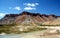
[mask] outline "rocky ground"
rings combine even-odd
[[[44,30],[40,31],[37,31],[28,33],[20,34],[10,35],[6,35],[0,36],[0,38],[60,38],[60,34],[56,34],[48,35],[44,35],[44,31],[45,32],[48,30]]]
[[[49,35],[44,35],[44,32],[47,30],[42,30],[44,31],[38,31],[30,33],[28,33],[21,38],[60,38],[60,35],[56,34],[55,36],[55,34]]]

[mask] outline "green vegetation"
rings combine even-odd
[[[28,31],[23,31],[23,33],[26,33],[36,31],[42,30],[46,30],[48,28],[32,28],[28,29]]]
[[[27,25],[24,26],[23,24],[24,28],[23,26],[24,30],[22,31],[20,31],[18,27],[15,27],[18,25],[14,24],[3,24],[5,25],[0,25],[0,33],[4,33],[11,34],[15,34],[26,33],[35,31],[44,30],[48,28],[42,28],[34,26],[30,26],[33,28],[29,28],[25,29],[24,27],[25,27],[29,26]],[[17,26],[21,26],[23,25],[19,25]]]
[[[60,25],[44,25],[40,24],[39,26],[60,26]]]
[[[15,24],[6,24],[2,25],[4,24],[0,25],[0,33],[2,33],[3,32],[9,34],[7,33],[13,32],[11,30],[13,26],[14,28]]]

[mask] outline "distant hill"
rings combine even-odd
[[[16,23],[17,24],[21,24],[26,23],[24,24],[29,23],[41,24],[50,25],[59,25],[60,23],[60,19],[57,18],[60,18],[60,16],[53,15],[49,15],[36,13],[32,13],[24,11],[25,12],[23,12],[19,14],[9,14],[5,15],[1,20],[0,18],[0,24],[11,24]]]

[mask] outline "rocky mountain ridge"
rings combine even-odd
[[[60,18],[60,16],[52,15],[48,15],[36,13],[30,13],[25,11],[19,14],[10,14],[6,15],[1,19],[0,20],[0,24],[13,24],[14,23],[19,24],[24,23],[28,23],[32,22],[40,24],[46,24],[49,25],[50,24],[59,18]],[[55,23],[51,24],[54,25],[54,24]],[[60,24],[59,22],[58,24]],[[58,22],[58,21],[57,20],[57,22]],[[49,24],[47,24],[47,23],[48,23]]]

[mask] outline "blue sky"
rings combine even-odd
[[[0,0],[0,18],[4,17],[6,13],[7,14],[12,14],[10,13],[14,14],[12,13],[16,14],[20,13],[24,11],[35,12],[35,13],[46,14],[52,14],[59,15],[60,17],[60,0]]]

